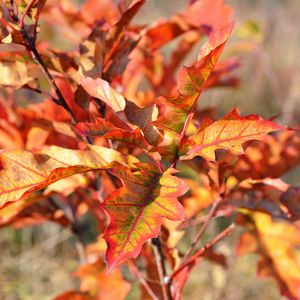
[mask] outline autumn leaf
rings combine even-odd
[[[252,231],[241,239],[238,246],[238,251],[240,254],[253,252],[259,254],[260,258],[258,265],[258,275],[263,276],[261,277],[271,276],[275,278],[278,284],[282,294],[293,300],[299,299],[300,295],[300,264],[298,259],[299,253],[296,248],[300,246],[300,230],[293,225],[286,222],[280,222],[272,220],[272,217],[264,213],[258,212],[250,212],[246,210],[243,213],[251,220],[249,226],[252,229],[254,225],[254,231]]]
[[[22,61],[16,60],[14,61],[0,61],[0,85],[3,86],[7,86],[17,88],[19,88],[27,84],[29,84],[36,80],[37,77],[41,75],[39,70],[36,65],[31,65],[29,69],[29,65]]]
[[[146,141],[142,132],[139,128],[129,131],[124,130],[115,126],[110,122],[106,120],[101,118],[97,118],[95,123],[81,122],[74,126],[74,130],[79,134],[84,136],[97,137],[97,136],[113,140],[132,144],[147,149],[149,146],[148,142]]]
[[[105,232],[104,237],[108,245],[106,256],[109,269],[111,269],[126,259],[138,256],[145,241],[158,236],[162,222],[162,218],[167,218],[174,221],[183,219],[183,208],[177,200],[177,198],[185,193],[187,189],[183,181],[173,175],[175,169],[169,169],[162,173],[155,168],[147,164],[138,164],[136,170],[131,170],[124,167],[119,167],[113,170],[113,174],[121,179],[124,185],[119,189],[105,199],[103,206],[109,214],[110,218],[110,224]]]
[[[180,71],[178,76],[177,87],[178,95],[174,98],[164,100],[165,106],[165,110],[162,116],[152,123],[159,128],[166,130],[170,130],[179,133],[182,131],[187,118],[192,111],[197,102],[198,98],[201,93],[206,82],[214,68],[218,60],[233,29],[234,23],[230,23],[229,25],[213,33],[206,44],[201,49],[199,56],[199,60],[191,67],[183,67]]]
[[[10,205],[6,206],[0,210],[0,228],[6,226],[11,226],[15,228],[21,228],[26,226],[30,226],[42,223],[48,221],[56,222],[62,226],[66,226],[70,224],[69,221],[64,214],[63,210],[54,203],[51,198],[56,196],[59,197],[59,194],[53,193],[46,196],[44,195],[34,194],[19,201],[15,202]]]
[[[0,152],[0,207],[9,202],[13,202],[23,198],[32,192],[43,188],[63,178],[79,173],[87,172],[91,170],[108,169],[120,164],[126,164],[137,160],[130,156],[126,157],[114,150],[99,146],[92,146],[86,150],[71,150],[53,146],[36,152],[32,152],[20,150],[8,151],[4,151]]]
[[[267,120],[265,120],[256,115],[249,115],[244,117],[240,116],[235,109],[226,115],[222,119],[214,122],[209,119],[204,119],[196,134],[189,138],[190,148],[187,154],[182,157],[182,159],[191,159],[196,156],[200,156],[207,160],[214,161],[215,159],[215,150],[220,149],[224,149],[231,152],[232,154],[239,155],[245,153],[242,146],[244,142],[252,140],[262,140],[267,133],[285,129],[285,128]]]
[[[104,263],[99,259],[96,263],[90,264],[80,266],[78,270],[73,274],[80,278],[81,282],[80,288],[81,292],[86,292],[95,299],[100,300],[104,300],[108,299],[113,300],[121,300],[125,299],[131,287],[129,283],[123,279],[122,275],[120,270],[116,269],[109,273],[106,272]]]
[[[101,100],[111,107],[117,112],[118,111],[123,111],[126,105],[124,97],[120,94],[114,89],[112,88],[108,82],[100,78],[94,79],[90,77],[88,77],[81,80],[81,83],[86,92],[92,96]]]
[[[215,1],[207,0],[203,0],[199,1],[196,1],[191,5],[189,7],[182,15],[186,21],[194,26],[199,26],[202,24],[204,24],[211,27],[215,30],[219,29],[227,25],[232,17],[234,12],[231,6],[227,5],[224,0],[213,0]]]

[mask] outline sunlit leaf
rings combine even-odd
[[[98,300],[104,300],[108,299],[115,300],[121,300],[125,299],[131,287],[129,283],[123,279],[122,275],[119,269],[115,269],[109,273],[106,272],[104,262],[103,264],[100,260],[95,263],[80,266],[78,270],[74,274],[79,277],[81,281],[80,290],[87,293],[91,296]]]
[[[254,230],[250,232],[251,236],[248,235],[243,237],[240,241],[238,248],[240,254],[254,252],[260,255],[260,260],[258,263],[258,275],[263,276],[261,277],[271,276],[275,278],[282,294],[293,300],[300,298],[300,269],[299,252],[297,248],[300,244],[300,233],[298,228],[286,222],[282,222],[274,221],[269,215],[258,212],[249,212],[245,211],[246,216],[250,218],[251,222],[250,229],[254,224]],[[252,241],[253,238],[257,241]]]
[[[183,181],[177,177],[173,176],[174,170],[170,169],[162,173],[149,165],[142,165],[134,171],[124,167],[116,168],[113,174],[121,179],[124,184],[124,186],[105,199],[104,208],[108,211],[110,218],[110,224],[104,235],[108,245],[108,249],[106,255],[107,262],[110,269],[117,265],[126,259],[137,256],[140,252],[142,246],[148,239],[156,237],[159,233],[163,217],[172,220],[183,220],[183,208],[177,200],[177,198],[185,193],[187,189]]]
[[[157,121],[153,122],[157,127],[174,131],[180,133],[182,130],[188,116],[191,112],[198,99],[209,76],[213,70],[233,29],[234,23],[231,24],[212,34],[209,40],[201,49],[199,56],[199,60],[191,67],[184,67],[179,71],[177,86],[178,95],[174,98],[168,99],[165,100],[165,110],[163,115],[159,117]]]
[[[0,207],[6,203],[16,201],[26,196],[31,192],[41,189],[60,179],[79,173],[87,172],[91,170],[108,169],[119,164],[127,165],[128,162],[133,159],[131,156],[125,157],[118,152],[104,147],[94,146],[86,150],[71,150],[53,146],[40,151],[32,152],[20,150],[8,151],[2,151],[0,154]]]
[[[196,134],[189,139],[191,146],[187,154],[182,159],[191,159],[196,156],[200,156],[207,160],[215,161],[215,150],[220,149],[224,149],[229,151],[233,154],[238,155],[245,153],[242,146],[244,142],[251,140],[262,140],[267,133],[280,130],[284,130],[284,127],[280,126],[273,122],[263,119],[256,115],[249,115],[242,118],[235,109],[226,115],[223,119],[214,122],[209,119],[203,120],[201,125]]]

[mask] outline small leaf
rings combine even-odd
[[[88,77],[81,80],[81,83],[84,89],[93,97],[97,98],[101,100],[111,107],[117,112],[118,111],[122,111],[125,109],[125,105],[126,105],[124,97],[111,87],[108,82],[100,78],[96,79],[90,78],[92,77]]]
[[[99,136],[113,140],[129,143],[144,148],[148,148],[149,146],[148,142],[145,139],[143,134],[139,128],[129,131],[124,130],[115,126],[110,122],[106,120],[101,118],[96,118],[96,122],[92,123],[84,122],[79,123],[74,126],[74,130],[79,134],[85,136],[95,137]]]
[[[233,154],[238,155],[245,153],[242,146],[244,142],[252,140],[261,140],[267,133],[280,130],[284,130],[285,128],[267,120],[265,120],[256,115],[249,115],[242,118],[235,109],[227,114],[224,118],[218,121],[214,122],[212,120],[208,119],[203,120],[202,124],[197,133],[188,140],[191,145],[187,155],[183,156],[183,159],[191,159],[196,156],[200,156],[207,160],[214,161],[215,159],[215,150],[220,149],[224,149],[229,151]]]
[[[108,245],[106,256],[109,269],[111,269],[126,259],[138,256],[144,243],[149,239],[158,236],[162,222],[162,218],[167,218],[171,220],[183,220],[183,208],[176,198],[184,194],[188,190],[182,180],[172,175],[176,171],[173,169],[169,169],[165,172],[161,173],[152,166],[145,164],[139,164],[139,168],[134,171],[124,167],[119,167],[114,170],[113,174],[123,180],[124,186],[116,191],[105,199],[103,206],[108,211],[110,218],[110,224],[105,232],[104,237]]]

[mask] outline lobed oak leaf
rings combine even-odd
[[[88,77],[81,80],[81,83],[84,89],[93,97],[97,98],[101,100],[111,107],[117,112],[119,111],[123,111],[125,108],[126,103],[124,97],[120,94],[114,89],[112,88],[108,82],[100,78],[94,79],[90,77]]]
[[[251,232],[252,235],[247,237],[243,236],[239,243],[238,248],[239,253],[244,253],[255,252],[260,256],[260,260],[258,263],[258,275],[263,276],[261,277],[271,276],[275,278],[282,294],[289,299],[294,300],[299,299],[300,295],[300,265],[298,257],[299,255],[297,248],[300,244],[300,238],[299,229],[287,222],[272,220],[271,216],[260,212],[250,212],[246,210],[243,212],[249,219],[245,222],[250,222],[249,227],[253,229]],[[257,242],[253,246],[249,245],[249,238],[251,239],[255,238]]]
[[[223,50],[228,39],[232,32],[234,25],[234,21],[225,27],[213,33],[206,44],[202,48],[200,52],[199,59],[192,67],[183,67],[180,71],[178,76],[177,89],[178,93],[175,98],[167,99],[164,100],[165,110],[164,114],[157,119],[153,124],[159,128],[171,130],[179,133],[182,131],[187,118],[192,111],[204,87],[206,82],[214,68]]]
[[[249,115],[244,117],[240,116],[235,109],[225,115],[223,119],[213,122],[212,120],[208,119],[203,120],[202,124],[195,135],[189,138],[190,149],[189,149],[187,154],[182,157],[183,160],[191,159],[196,156],[200,156],[207,160],[214,161],[215,159],[215,150],[220,149],[224,149],[229,151],[233,154],[238,155],[245,153],[242,146],[244,142],[251,140],[262,140],[267,133],[286,129],[268,120],[265,120],[256,115]]]
[[[0,152],[0,208],[9,202],[14,202],[25,197],[30,193],[41,189],[63,178],[76,174],[93,170],[108,169],[120,164],[126,165],[137,160],[130,156],[124,156],[117,151],[99,146],[92,146],[88,149],[84,150],[72,150],[54,146],[34,152],[25,151],[21,150],[5,151]]]
[[[110,224],[104,233],[104,237],[108,245],[108,249],[106,255],[106,259],[109,269],[111,269],[126,259],[138,256],[144,243],[151,238],[157,237],[159,233],[163,217],[174,221],[182,220],[184,216],[182,206],[177,199],[187,191],[187,188],[182,180],[174,176],[175,169],[169,169],[162,173],[155,168],[147,164],[139,164],[137,170],[131,170],[125,167],[118,167],[114,169],[113,174],[122,180],[123,186],[105,199],[103,206],[108,213],[110,218]]]

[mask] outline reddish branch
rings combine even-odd
[[[235,227],[235,224],[233,223],[220,233],[208,243],[203,247],[201,248],[192,256],[184,263],[178,267],[178,269],[174,271],[170,278],[170,281],[172,281],[180,272],[194,264],[196,261],[198,259],[209,249],[211,248],[217,243],[224,238],[230,234],[231,234]]]
[[[128,266],[132,273],[138,278],[140,282],[146,290],[150,296],[153,300],[159,300],[159,298],[155,295],[153,291],[149,285],[147,281],[138,269],[134,263],[130,260],[128,262]]]
[[[185,263],[188,258],[193,252],[203,234],[208,226],[214,215],[222,199],[223,198],[218,198],[218,199],[214,201],[209,212],[209,213],[206,218],[195,237],[191,246],[184,256],[182,260],[182,263]]]

